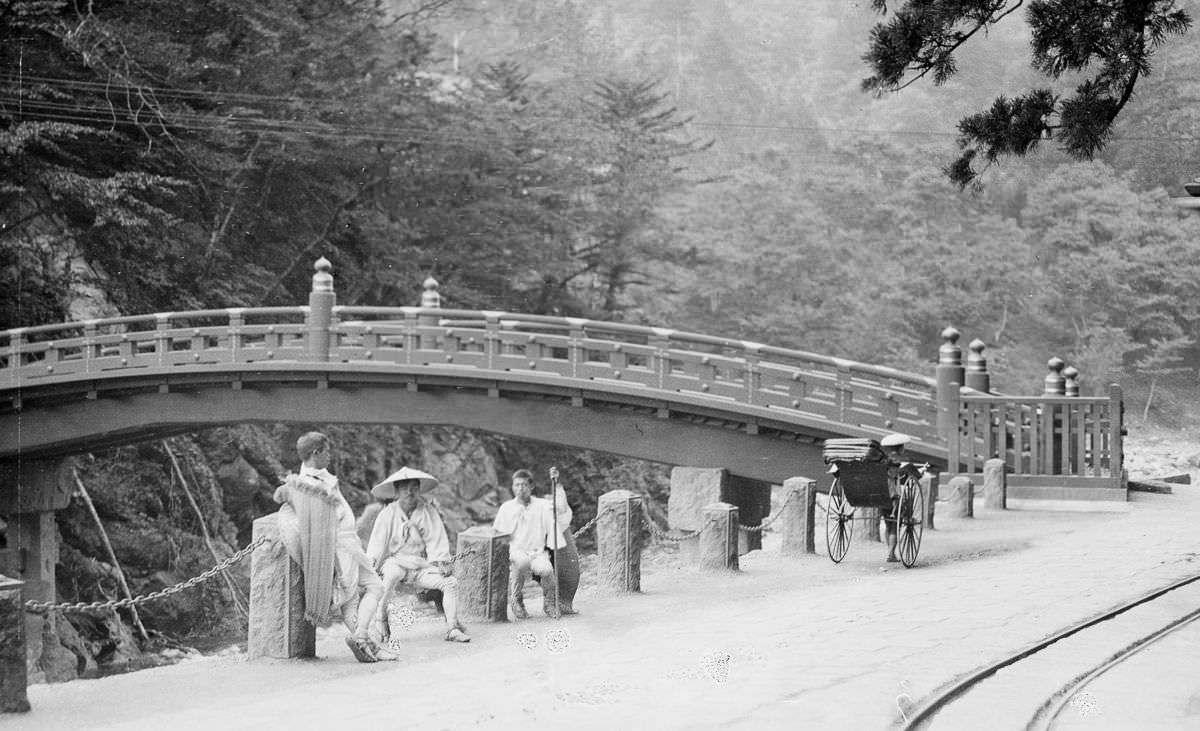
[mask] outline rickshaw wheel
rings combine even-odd
[[[826,534],[828,554],[833,563],[839,563],[845,556],[849,548],[852,536],[853,518],[853,509],[848,502],[840,480],[835,478],[829,492],[826,510]]]
[[[923,520],[925,513],[924,496],[918,484],[910,478],[902,481],[898,521],[897,549],[902,563],[907,568],[911,568],[916,562],[923,533]]]

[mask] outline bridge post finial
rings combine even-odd
[[[439,285],[436,279],[431,276],[424,280],[420,303],[420,307],[425,308],[440,308],[441,304],[440,295],[438,291]]]
[[[965,372],[965,385],[969,388],[984,393],[990,393],[990,375],[987,369],[987,360],[983,353],[986,346],[981,339],[976,338],[968,345],[970,352],[967,358]]]
[[[330,348],[333,311],[336,301],[331,270],[333,265],[324,257],[320,257],[314,264],[315,272],[312,279],[312,289],[310,293],[307,327],[308,346],[307,351],[308,359],[316,361],[328,361]]]
[[[440,295],[438,291],[439,283],[430,275],[423,282],[423,289],[420,300],[420,307],[427,309],[441,309]],[[418,340],[420,349],[434,349],[438,347],[438,339],[429,330],[423,330]],[[417,318],[417,324],[420,329],[437,327],[440,320],[439,316],[435,314],[420,314]]]
[[[1079,372],[1074,366],[1068,366],[1063,370],[1065,395],[1069,397],[1077,397],[1080,395]]]
[[[1061,396],[1066,394],[1065,383],[1066,379],[1063,373],[1065,362],[1060,358],[1056,356],[1049,359],[1047,363],[1048,372],[1044,379],[1044,395],[1051,396]]]
[[[948,327],[941,332],[943,342],[939,349],[939,357],[935,372],[938,409],[938,431],[944,440],[948,440],[950,431],[957,428],[957,405],[959,396],[958,389],[965,381],[965,370],[962,364],[961,349],[957,344],[960,334],[954,327]]]

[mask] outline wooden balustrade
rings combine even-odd
[[[1056,395],[1021,397],[986,395],[961,396],[958,400],[959,436],[950,443],[949,470],[953,473],[981,473],[984,462],[993,457],[1003,459],[1007,470],[1018,482],[1056,475],[1060,483],[1069,486],[1099,485],[1122,487],[1122,395],[1120,387],[1113,385],[1107,397],[1079,397]]]
[[[420,366],[452,367],[484,377],[502,372],[535,378],[584,380],[601,389],[667,392],[727,405],[744,405],[809,415],[846,425],[877,430],[902,430],[928,442],[933,440],[932,380],[888,368],[725,338],[617,323],[511,313],[407,307],[379,308],[333,306],[328,331],[327,363],[373,364],[367,367]],[[0,390],[94,378],[109,378],[136,371],[167,373],[229,368],[236,365],[311,361],[313,329],[308,306],[176,312],[26,328],[0,334],[0,346],[7,355],[0,363]]]
[[[658,406],[660,413],[685,405],[695,413],[743,414],[745,429],[757,434],[759,420],[768,412],[808,422],[829,421],[831,433],[905,432],[930,448],[945,444],[950,472],[979,472],[987,458],[1003,457],[1014,475],[1059,475],[1082,481],[1120,481],[1121,425],[1119,388],[1105,398],[1078,398],[1078,373],[1052,358],[1043,396],[1028,399],[991,395],[982,341],[974,341],[965,368],[957,330],[946,328],[934,378],[870,364],[728,338],[627,324],[565,317],[441,308],[435,280],[426,280],[421,307],[337,307],[328,261],[318,260],[310,306],[230,309],[164,313],[23,328],[0,333],[0,396],[18,404],[20,389],[76,382],[91,384],[125,375],[234,374],[242,371],[328,368],[482,380],[496,396],[502,384],[570,396],[580,406],[586,391]]]

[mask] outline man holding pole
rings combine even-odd
[[[501,505],[493,522],[493,529],[510,534],[510,608],[515,619],[529,618],[524,603],[523,587],[531,574],[538,579],[543,587],[545,613],[550,616],[558,616],[556,571],[552,558],[553,552],[567,545],[561,531],[554,528],[560,517],[554,506],[560,498],[552,491],[553,501],[533,496],[532,474],[527,470],[521,469],[513,473],[512,482],[513,498]],[[566,525],[570,520],[569,507],[566,507]],[[565,493],[561,499],[563,504],[565,508]],[[552,477],[558,477],[556,469]]]

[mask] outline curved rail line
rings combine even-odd
[[[1200,581],[1200,573],[1156,589],[1136,599],[1059,632],[972,672],[920,703],[906,715],[900,728],[909,731],[925,727],[940,712],[999,671],[1028,658],[1077,633],[1117,617],[1181,588]],[[1132,655],[1200,617],[1200,609],[1167,624],[1112,656],[1108,661],[1065,684],[1039,707],[1038,712],[1027,723],[1027,728],[1050,728],[1054,719],[1078,689]]]

